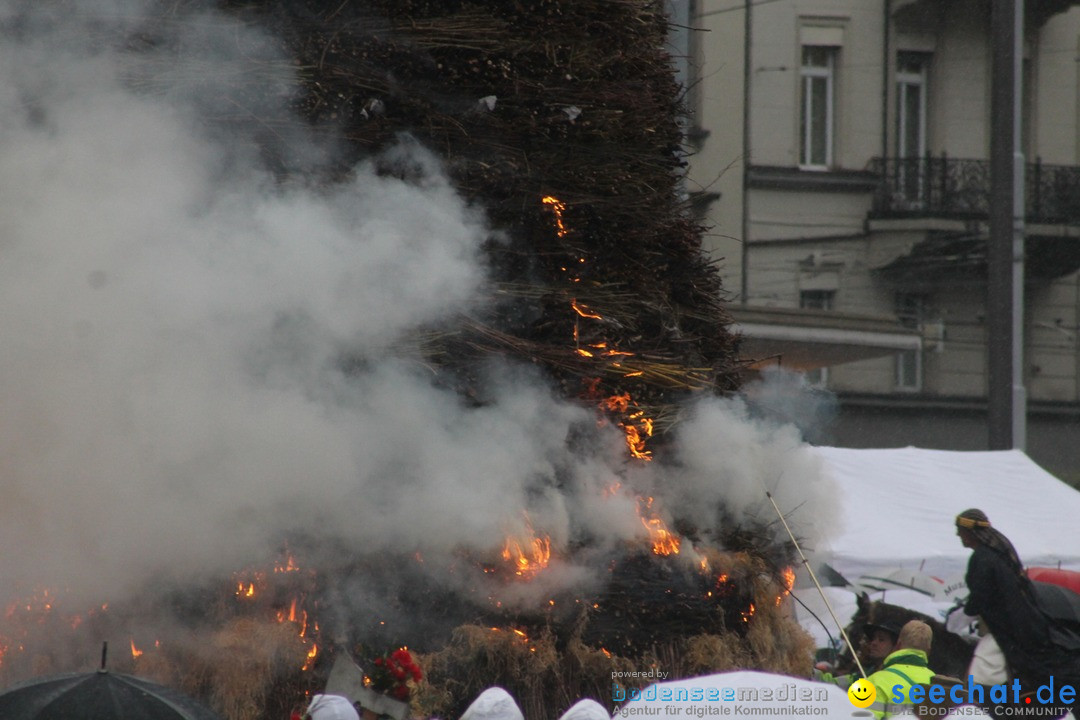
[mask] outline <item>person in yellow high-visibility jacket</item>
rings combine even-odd
[[[870,709],[879,720],[898,714],[911,712],[914,704],[911,699],[911,690],[914,686],[931,684],[934,673],[929,667],[927,657],[931,647],[933,633],[929,625],[919,620],[911,620],[902,627],[896,645],[896,649],[885,658],[882,668],[867,678],[875,687],[877,695]]]

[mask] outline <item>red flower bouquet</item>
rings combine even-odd
[[[375,658],[369,667],[365,685],[375,691],[404,702],[408,701],[416,684],[423,678],[422,672],[406,648],[401,648]]]

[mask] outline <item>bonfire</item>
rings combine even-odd
[[[218,9],[273,34],[301,84],[289,97],[289,112],[265,110],[259,72],[236,78],[224,110],[207,119],[209,128],[252,131],[280,180],[334,186],[361,160],[407,181],[409,172],[383,154],[405,135],[438,155],[456,190],[486,215],[492,228],[486,259],[493,274],[484,303],[449,324],[418,329],[409,340],[421,363],[466,402],[482,404],[485,390],[476,369],[493,356],[540,369],[563,397],[592,412],[597,426],[566,442],[592,443],[592,432],[615,429],[625,441],[625,467],[665,463],[665,446],[686,402],[699,395],[720,396],[737,391],[743,376],[716,266],[702,251],[701,232],[683,199],[682,94],[666,52],[667,20],[660,0],[476,1],[362,0],[339,2],[221,0]],[[131,650],[112,661],[114,669],[150,677],[204,699],[229,720],[269,720],[287,717],[323,688],[335,657],[368,658],[408,646],[417,668],[408,692],[416,716],[455,716],[484,688],[501,684],[519,699],[529,720],[538,720],[584,696],[608,703],[611,672],[661,667],[674,677],[741,667],[806,675],[811,657],[810,640],[786,614],[793,554],[769,529],[732,522],[722,529],[696,526],[665,509],[663,495],[634,487],[629,477],[604,491],[635,516],[637,537],[614,546],[593,543],[586,534],[561,545],[526,515],[509,519],[505,541],[486,550],[451,548],[439,559],[404,548],[399,555],[342,549],[338,566],[308,566],[303,537],[286,537],[265,566],[240,568],[229,578],[207,577],[202,587],[151,587],[136,601],[73,609],[40,590],[9,606],[0,626],[0,679],[8,682],[89,662],[101,634]],[[125,49],[135,61],[149,49],[198,75],[198,51],[170,38],[169,27],[195,3],[164,0],[130,28]],[[281,139],[291,129],[345,140],[331,160],[314,167],[296,167]],[[554,582],[562,567],[590,568],[589,583]],[[152,66],[128,78],[139,92],[156,92]],[[164,606],[173,620],[167,633],[153,623]],[[436,586],[431,578],[453,576],[453,585]],[[354,600],[366,592],[362,613]]]

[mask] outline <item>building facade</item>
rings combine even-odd
[[[698,0],[685,4],[689,28],[685,61],[692,154],[687,189],[710,232],[708,246],[720,260],[736,311],[800,310],[817,317],[857,315],[887,318],[922,341],[865,358],[803,366],[809,378],[836,393],[841,411],[829,437],[833,444],[855,447],[917,446],[962,449],[988,448],[987,417],[989,331],[987,325],[987,248],[989,239],[992,59],[990,0]],[[1028,399],[1026,449],[1037,462],[1069,482],[1080,482],[1080,130],[1080,7],[1063,0],[1027,0],[1022,38],[1020,150],[1024,153],[1025,239],[1021,372]]]

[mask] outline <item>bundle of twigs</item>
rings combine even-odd
[[[439,328],[427,362],[468,388],[474,358],[495,352],[544,365],[572,398],[589,386],[597,396],[629,392],[640,407],[661,408],[678,403],[687,392],[728,392],[737,386],[739,369],[717,269],[701,250],[701,232],[680,200],[680,172],[683,164],[680,95],[667,51],[667,19],[659,0],[528,0],[509,4],[501,0],[417,0],[286,0],[271,4],[222,0],[239,18],[273,29],[302,84],[292,103],[306,126],[338,133],[349,141],[335,161],[341,172],[409,133],[442,157],[453,183],[469,201],[483,206],[493,226],[508,242],[492,243],[489,258],[497,282],[493,301],[455,328]],[[261,115],[248,87],[236,87],[236,114],[216,117],[217,122],[274,125],[289,119]],[[576,351],[600,343],[632,354],[619,362],[588,362]],[[581,317],[573,303],[590,307],[596,317]]]

